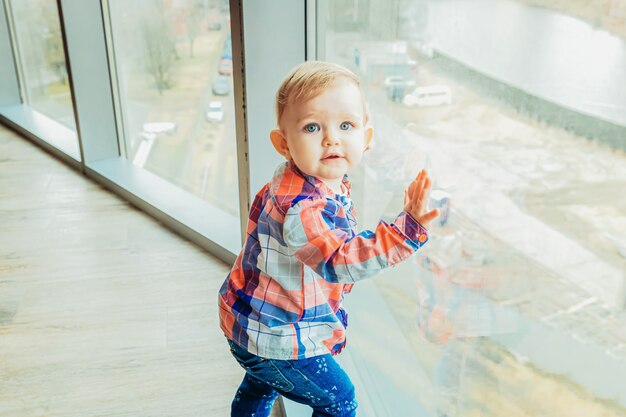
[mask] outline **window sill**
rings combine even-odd
[[[75,131],[63,125],[57,121],[35,110],[29,106],[21,104],[20,105],[0,107],[0,117],[12,128],[27,136],[34,141],[53,154],[74,166],[79,166],[81,160],[77,134]]]
[[[232,264],[241,248],[239,218],[216,207],[154,174],[136,166],[124,158],[118,157],[87,163],[86,174],[159,220],[169,225],[173,230],[208,250],[227,263]]]

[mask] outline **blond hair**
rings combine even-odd
[[[342,66],[337,64],[321,61],[306,61],[293,69],[286,77],[281,84],[276,95],[276,116],[278,125],[287,105],[296,102],[309,100],[316,97],[329,88],[333,86],[338,79],[345,79],[353,82],[360,90],[360,80],[353,72]]]

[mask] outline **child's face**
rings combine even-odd
[[[358,87],[352,81],[339,79],[334,85],[317,96],[307,101],[287,105],[280,121],[281,130],[273,130],[270,136],[277,151],[288,159],[292,159],[298,168],[306,174],[314,176],[326,183],[330,188],[338,192],[344,175],[359,164],[372,136],[372,129],[367,124],[362,96]]]

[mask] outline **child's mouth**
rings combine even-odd
[[[340,156],[331,156],[324,158],[320,161],[323,163],[328,165],[332,165],[341,164],[341,162],[344,158]]]

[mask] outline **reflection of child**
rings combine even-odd
[[[426,211],[431,180],[423,169],[405,191],[404,209],[390,225],[381,219],[375,231],[366,230],[356,235],[356,223],[347,173],[359,164],[372,139],[358,78],[349,70],[334,64],[310,61],[295,68],[282,83],[277,94],[277,115],[279,128],[271,132],[270,138],[277,151],[288,160],[277,168],[272,180],[259,191],[251,208],[244,247],[220,290],[219,301],[221,327],[229,342],[233,355],[246,372],[232,404],[232,416],[268,416],[273,403],[279,394],[312,407],[316,416],[355,416],[357,406],[351,381],[332,356],[344,348],[347,316],[341,307],[343,294],[349,292],[354,282],[371,276],[406,259],[428,240],[426,227],[438,214],[438,210]]]
[[[463,230],[452,231],[450,227],[446,227],[430,242],[428,252],[415,262],[419,265],[418,282],[418,307],[417,324],[424,336],[433,343],[443,344],[442,353],[436,367],[433,382],[438,395],[437,415],[451,417],[465,414],[461,410],[464,397],[463,385],[479,378],[481,367],[478,360],[486,346],[485,338],[492,335],[510,334],[516,331],[516,321],[511,313],[498,306],[491,298],[499,289],[489,265],[494,262],[495,252],[484,244],[485,237]]]

